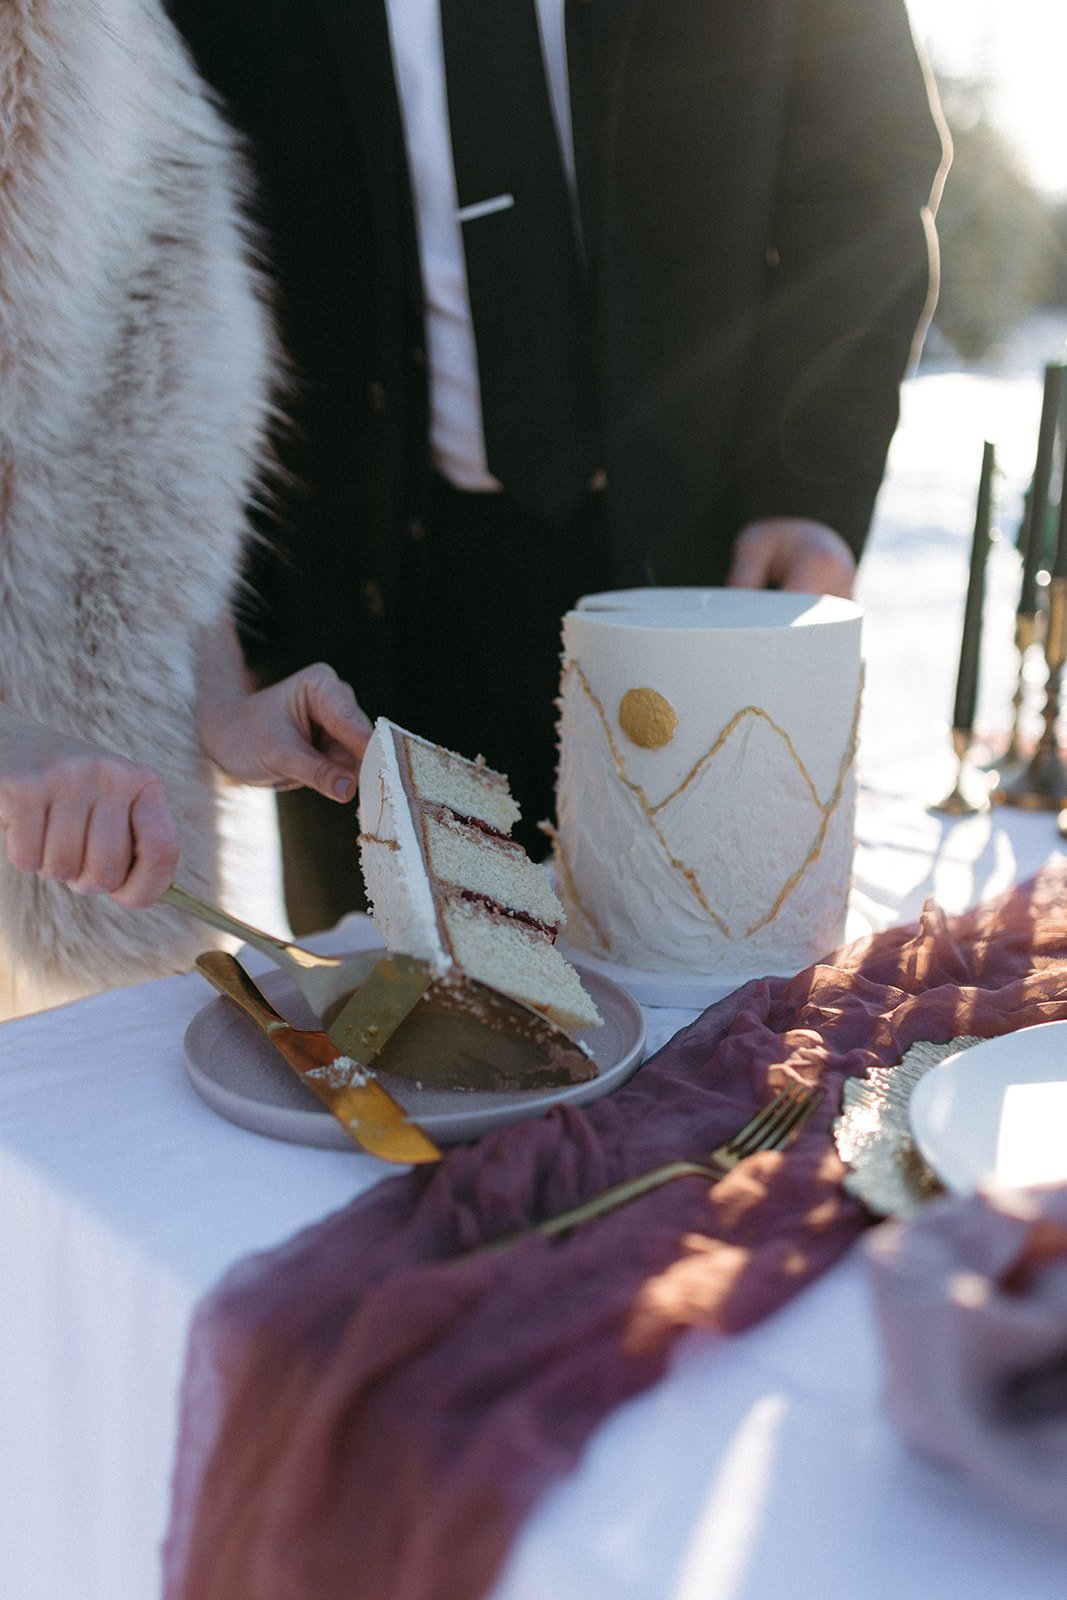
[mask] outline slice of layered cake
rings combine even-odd
[[[426,960],[438,973],[453,968],[534,1008],[565,1029],[578,1030],[600,1024],[601,1018],[575,971],[555,947],[554,940],[564,914],[547,875],[508,834],[520,814],[505,777],[480,760],[470,762],[380,718],[362,762],[359,805],[361,862],[373,918],[387,949]]]

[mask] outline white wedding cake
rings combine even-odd
[[[862,682],[861,610],[838,598],[740,590],[650,589],[588,595],[564,618],[554,872],[567,915],[566,942],[603,961],[643,972],[703,974],[739,983],[753,976],[794,973],[842,943],[851,873],[855,795],[854,763]]]

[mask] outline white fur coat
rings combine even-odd
[[[259,469],[271,374],[268,322],[238,209],[243,179],[231,138],[196,82],[183,48],[154,0],[3,0],[0,4],[0,699],[26,714],[160,769],[181,839],[181,880],[208,895],[217,891],[215,782],[195,737],[193,653],[197,631],[217,619],[231,599],[245,527],[244,508]],[[186,967],[211,935],[165,907],[137,913],[12,870],[0,852],[0,1016]]]

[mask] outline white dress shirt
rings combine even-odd
[[[451,148],[439,5],[439,0],[387,0],[390,35],[413,191],[424,294],[430,389],[430,440],[435,467],[456,487],[468,490],[496,490],[501,486],[488,470],[481,415],[477,365]],[[536,0],[549,88],[566,173],[573,193],[575,180],[564,30],[564,0]],[[507,204],[503,197],[485,196],[485,202]]]

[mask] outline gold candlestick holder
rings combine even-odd
[[[985,770],[996,777],[998,781],[1016,773],[1026,759],[1020,743],[1021,721],[1026,698],[1026,681],[1025,670],[1028,654],[1037,636],[1037,615],[1022,613],[1016,615],[1015,634],[1015,645],[1018,655],[1016,685],[1012,701],[1012,719],[1009,740],[1006,748],[996,759],[982,763]]]
[[[974,779],[975,769],[968,759],[973,736],[970,730],[954,727],[951,732],[952,743],[957,762],[956,780],[952,789],[942,802],[927,809],[955,816],[973,815],[989,808],[988,792],[977,792]]]
[[[1058,746],[1057,732],[1061,675],[1067,655],[1067,577],[1053,576],[1048,587],[1048,604],[1045,634],[1045,655],[1048,668],[1042,730],[1036,750],[1028,764],[1014,779],[994,790],[994,802],[1025,809],[1061,811],[1067,801],[1067,768]]]

